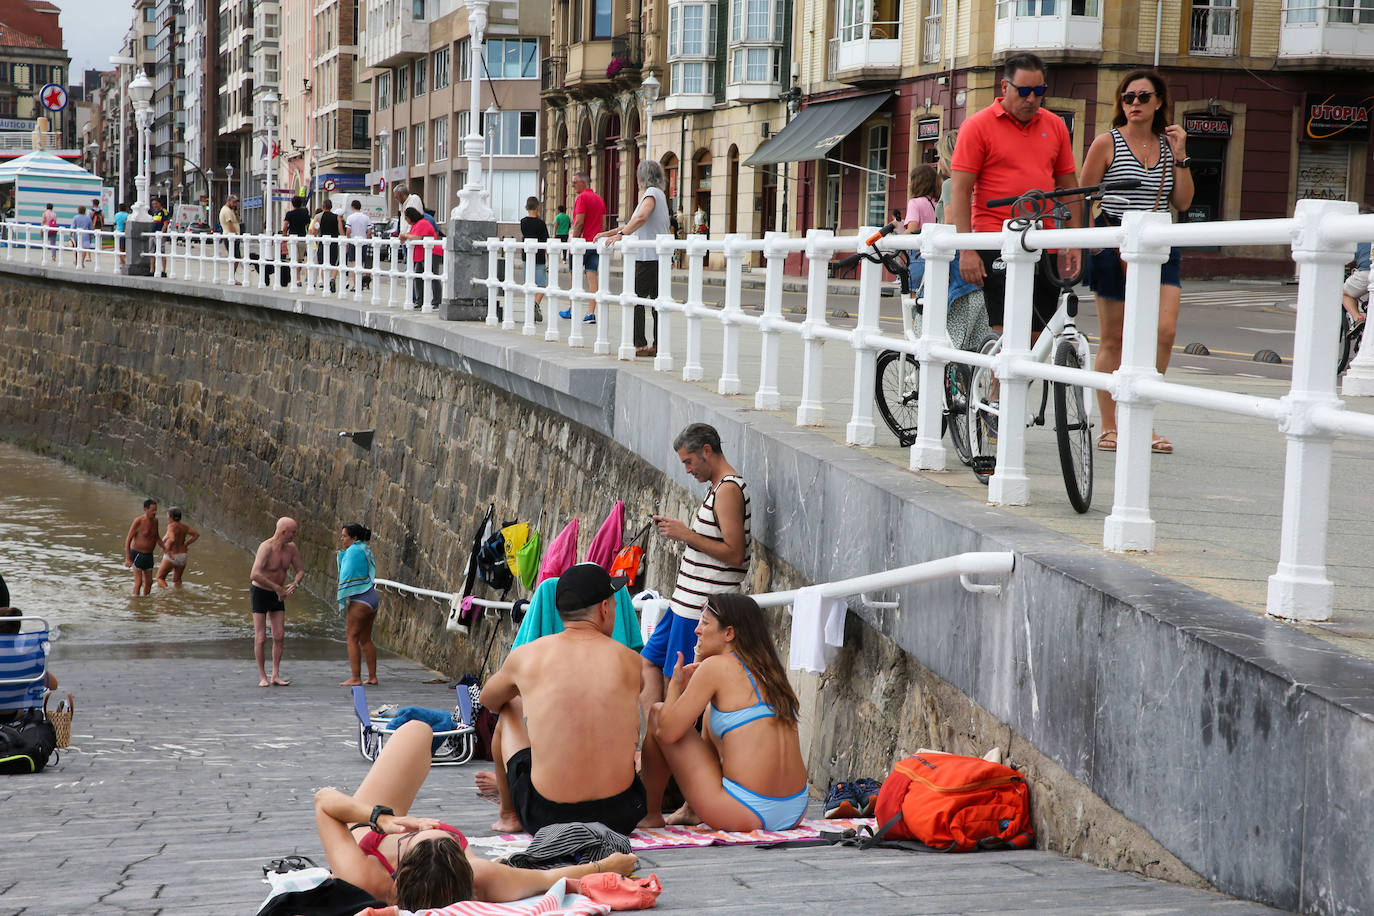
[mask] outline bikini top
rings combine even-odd
[[[389,861],[379,850],[380,843],[386,834],[378,833],[370,829],[358,842],[359,849],[366,855],[376,858],[386,868],[388,875],[394,875],[395,870]],[[466,850],[468,844],[465,835],[457,828],[440,822],[435,828],[446,831],[453,835],[462,849]],[[364,824],[359,826],[369,826]]]
[[[712,704],[708,703],[708,721],[711,731],[718,737],[722,737],[730,731],[757,720],[776,716],[775,708],[763,701],[752,674],[739,658],[735,656],[745,671],[754,690],[758,702],[742,709],[730,711],[720,711]]]

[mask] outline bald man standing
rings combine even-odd
[[[298,548],[294,542],[298,529],[297,521],[284,516],[277,521],[274,535],[258,546],[250,577],[250,586],[255,638],[255,656],[260,675],[260,687],[289,686],[290,682],[281,676],[280,666],[284,645],[285,598],[294,593],[305,576]],[[266,630],[269,623],[273,632],[272,674],[269,680],[265,666]],[[295,572],[293,581],[286,584],[287,573]]]

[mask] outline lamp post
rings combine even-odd
[[[127,90],[129,100],[134,110],[138,139],[138,173],[135,179],[136,198],[131,217],[138,221],[145,221],[150,218],[148,207],[149,179],[149,143],[148,128],[151,112],[151,100],[154,90],[151,82],[144,73],[140,72],[128,85]]]
[[[482,165],[483,140],[479,133],[481,54],[490,0],[466,0],[470,38],[470,86],[469,133],[464,142],[468,171],[467,183],[459,193],[460,202],[456,212],[457,219],[487,222],[494,222],[495,216],[483,190],[481,169]]]
[[[264,234],[274,233],[274,211],[275,207],[274,196],[273,154],[276,123],[279,109],[280,99],[273,90],[269,89],[261,101],[267,139],[265,162],[264,195],[263,200]]]
[[[642,82],[639,90],[645,109],[644,125],[645,145],[644,159],[652,162],[651,143],[652,114],[654,106],[660,94],[661,85],[658,79],[651,72]]]
[[[226,199],[234,193],[232,185],[234,169],[232,163],[226,163],[225,169],[226,177]]]
[[[100,145],[98,142],[92,142],[87,145],[86,150],[90,155],[91,165],[90,172],[98,174],[96,170],[100,167],[99,163]]]
[[[379,181],[379,192],[385,194],[389,192],[389,143],[391,132],[384,128],[378,132],[377,137],[380,149],[380,163],[381,177]]]
[[[118,80],[120,87],[119,150],[119,172],[118,203],[125,203],[126,185],[126,166],[127,154],[126,131],[128,107],[126,84],[123,78],[124,74],[124,67],[136,64],[136,59],[129,57],[116,55],[109,58],[109,63],[118,68]]]
[[[496,120],[501,112],[494,100],[485,111],[485,122],[484,141],[487,154],[487,162],[488,186],[494,186],[494,149],[496,145],[495,139],[497,127]]]
[[[206,169],[206,198],[205,202],[206,212],[206,223],[213,227],[215,212],[213,206],[213,183],[215,179],[215,174],[212,166]]]
[[[319,188],[319,159],[323,151],[321,146],[317,141],[311,146],[313,175],[311,189],[311,206],[312,210],[317,208],[320,204],[317,200]]]

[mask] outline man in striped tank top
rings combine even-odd
[[[676,519],[657,515],[652,518],[660,536],[683,542],[685,548],[668,611],[656,626],[644,649],[644,688],[641,698],[644,712],[663,698],[666,680],[671,677],[680,652],[688,664],[695,659],[696,636],[695,631],[708,595],[740,591],[749,565],[750,506],[746,483],[723,456],[719,434],[711,425],[696,423],[686,427],[672,443],[687,473],[697,480],[709,484],[708,491],[690,526]]]

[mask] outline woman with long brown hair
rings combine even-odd
[[[1168,124],[1169,92],[1164,79],[1154,70],[1142,69],[1127,74],[1120,82],[1114,101],[1113,129],[1096,137],[1084,161],[1080,183],[1094,186],[1103,180],[1134,179],[1141,183],[1135,190],[1115,193],[1103,199],[1095,225],[1119,225],[1126,210],[1185,210],[1192,202],[1194,187],[1185,148],[1186,135],[1180,126]],[[1113,372],[1120,366],[1125,303],[1125,273],[1117,248],[1107,248],[1092,257],[1090,284],[1096,295],[1100,341],[1094,367],[1099,372]],[[1175,246],[1161,269],[1156,368],[1162,375],[1168,366],[1175,337],[1181,296],[1181,250]],[[1097,446],[1103,451],[1115,451],[1117,436],[1115,402],[1107,391],[1097,392],[1102,420]],[[1155,433],[1152,437],[1152,451],[1159,454],[1172,454],[1173,444]]]
[[[664,702],[652,706],[642,753],[641,778],[645,786],[649,813],[640,826],[661,826],[664,822],[660,811],[664,788],[671,771],[695,815],[714,828],[728,830],[788,830],[802,819],[808,800],[807,775],[800,748],[798,728],[799,703],[767,631],[761,609],[750,597],[733,594],[716,594],[707,601],[697,627],[696,662],[686,665],[680,653]],[[706,712],[704,733],[697,733],[692,726]]]

